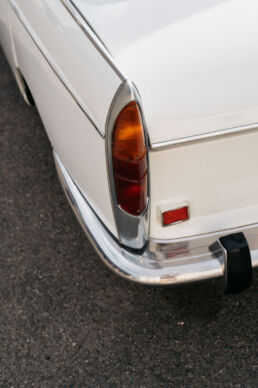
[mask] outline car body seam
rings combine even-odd
[[[96,32],[85,17],[74,3],[72,0],[60,0],[70,14],[79,26],[95,47],[109,65],[123,83],[128,78],[124,76],[115,62],[108,49]]]
[[[8,0],[12,8],[20,21],[21,22],[36,45],[49,65],[52,69],[75,102],[80,109],[85,115],[100,135],[104,138],[105,132],[89,110],[81,100],[81,99],[57,66],[52,58],[45,48],[43,44],[38,37],[27,20],[17,5],[14,0]]]

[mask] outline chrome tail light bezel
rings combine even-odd
[[[149,157],[148,155],[149,143],[147,131],[140,96],[135,86],[131,81],[127,80],[121,84],[113,99],[107,118],[106,125],[106,134],[105,138],[106,144],[106,152],[107,166],[111,199],[114,217],[117,229],[118,236],[121,244],[133,249],[142,249],[147,243],[149,235],[149,213],[150,191]],[[147,162],[148,166],[147,175],[147,197],[145,209],[141,215],[137,216],[132,215],[124,211],[118,204],[117,199],[113,170],[112,149],[112,135],[116,120],[120,112],[132,101],[136,102],[140,110],[143,124],[144,135],[147,148]]]

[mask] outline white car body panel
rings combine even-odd
[[[106,61],[90,41],[86,39],[82,31],[60,1],[50,1],[43,0],[35,2],[34,0],[15,0],[15,4],[20,8],[31,29],[37,37],[51,59],[53,63],[57,66],[59,72],[64,77],[67,84],[72,86],[74,92],[77,98],[89,113],[99,130],[104,134],[106,119],[110,107],[110,103],[121,82],[117,75],[106,65]]]
[[[161,239],[180,238],[215,232],[226,229],[230,229],[251,224],[257,222],[258,206],[258,176],[257,172],[258,160],[257,146],[258,142],[258,132],[254,131],[200,141],[193,144],[186,144],[160,151],[150,151],[151,187],[151,237]],[[161,204],[177,204],[183,200],[188,201],[190,209],[190,220],[166,227],[162,226],[158,210]]]
[[[9,5],[7,1],[1,1],[0,4],[0,42],[5,53],[7,59],[13,71],[14,71],[15,67],[14,53],[13,53],[11,37],[10,25],[9,10]]]
[[[258,4],[256,0],[194,0],[163,0],[162,2],[146,0],[97,1],[81,0],[73,0],[84,15],[103,40],[126,76],[134,81],[141,94],[151,144],[177,139],[181,139],[251,124],[258,123],[258,51]]]
[[[257,172],[258,160],[257,144],[258,140],[258,55],[256,49],[258,40],[258,6],[254,0],[243,2],[239,0],[197,0],[194,4],[187,0],[165,1],[161,5],[157,1],[65,0],[1,0],[0,5],[0,39],[8,60],[16,77],[18,68],[28,84],[53,147],[57,167],[62,184],[80,221],[101,256],[119,275],[142,283],[155,284],[177,284],[225,276],[225,251],[219,248],[219,259],[215,259],[209,245],[225,234],[243,230],[248,236],[254,265],[258,266],[258,176]],[[145,211],[136,223],[132,216],[124,228],[132,238],[139,236],[143,224],[148,233],[135,247],[123,243],[113,207],[115,202],[110,183],[108,143],[113,126],[108,125],[116,100],[123,105],[128,96],[138,103],[143,111],[150,142],[149,152],[149,197]],[[190,220],[163,228],[158,207],[171,204],[174,208],[183,201],[189,202]],[[98,35],[92,38],[85,30],[92,25]],[[137,250],[147,247],[143,254],[125,250],[129,247]],[[129,91],[122,99],[120,92],[126,84]],[[81,13],[72,15],[74,3]],[[139,89],[139,98],[132,92],[132,88]],[[224,136],[208,138],[218,132]],[[179,257],[182,264],[170,259]],[[196,141],[198,136],[204,139]]]
[[[64,164],[69,172],[85,194],[93,208],[114,235],[117,233],[110,201],[109,187],[106,168],[105,143],[102,137],[73,99],[39,49],[11,7],[9,8],[13,38],[17,65],[28,82],[43,122],[52,144],[62,159]],[[48,2],[41,1],[37,3],[41,8],[45,4],[48,11],[48,18],[44,20],[42,11],[41,19],[42,25],[39,17],[36,24],[37,6],[33,15],[28,13],[25,18],[30,27],[33,20],[37,28],[37,40],[44,48],[50,46],[54,51],[55,42],[52,35],[59,36],[54,58],[50,55],[50,51],[45,49],[46,54],[53,60],[57,68],[61,67],[61,72],[65,72],[70,84],[69,74],[74,73],[86,90],[86,79],[89,83],[94,73],[98,74],[99,80],[92,89],[92,93],[87,93],[87,102],[91,107],[98,103],[96,95],[103,95],[99,102],[100,112],[98,116],[104,126],[105,109],[108,110],[111,100],[121,81],[108,66],[102,66],[103,59],[97,51],[92,49],[92,44],[85,39],[82,31],[67,12],[61,2],[50,2],[53,6],[52,11]],[[62,22],[72,33],[69,42],[62,30]],[[88,68],[86,58],[90,51],[94,65]],[[63,14],[63,21],[58,22],[55,13]],[[32,9],[37,4],[33,1],[27,1],[29,10],[29,2]],[[105,91],[102,87],[100,73],[104,77]],[[88,76],[80,77],[83,71]],[[71,57],[69,49],[74,53]],[[67,51],[67,46],[70,42],[70,47]],[[45,31],[52,31],[49,35]],[[83,46],[79,43],[83,41]],[[31,31],[35,32],[33,27]]]

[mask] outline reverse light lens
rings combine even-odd
[[[147,198],[147,152],[141,115],[139,108],[136,102],[130,102],[120,113],[115,124],[112,136],[112,148],[113,168],[117,200],[120,207],[125,211],[133,215],[141,215],[146,206]]]
[[[189,207],[185,206],[184,207],[172,210],[167,211],[162,214],[163,220],[163,224],[164,226],[168,225],[182,221],[187,220],[189,217],[189,213],[188,208]]]

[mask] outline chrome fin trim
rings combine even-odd
[[[103,57],[123,83],[127,79],[122,73],[115,62],[107,48],[95,31],[75,4],[72,0],[60,0],[74,19],[98,51]]]
[[[147,201],[144,212],[138,216],[134,216],[127,213],[118,205],[114,180],[112,154],[112,134],[117,117],[124,107],[132,101],[137,102],[140,110],[143,123],[146,145],[148,146],[148,137],[147,132],[140,96],[135,86],[131,81],[127,80],[121,84],[117,91],[111,104],[106,123],[106,156],[109,179],[109,184],[115,222],[116,222],[117,230],[121,243],[126,246],[135,249],[141,249],[147,242],[149,234],[149,215],[150,211],[149,207],[150,197],[150,178],[149,167],[148,170],[147,181],[148,186]],[[147,162],[149,166],[148,153],[148,147],[147,149]]]
[[[158,150],[168,148],[176,145],[208,139],[221,136],[230,135],[236,133],[240,133],[249,131],[258,130],[258,123],[253,124],[245,125],[242,126],[226,129],[216,131],[209,133],[205,133],[203,134],[186,137],[165,141],[153,143],[151,145],[151,149],[155,151],[156,150]]]
[[[104,129],[100,128],[100,124],[96,120],[93,115],[85,105],[79,96],[75,91],[72,86],[61,71],[57,66],[38,37],[33,30],[31,26],[17,5],[14,0],[8,0],[12,8],[20,21],[23,25],[27,31],[39,50],[42,54],[49,65],[52,69],[75,102],[80,109],[86,116],[94,127],[103,138],[104,138],[105,133]]]

